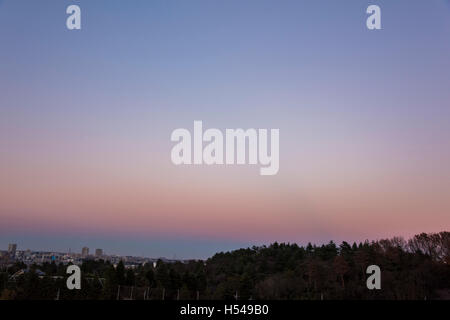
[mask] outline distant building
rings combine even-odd
[[[95,255],[96,257],[100,257],[103,256],[103,250],[101,249],[96,249],[95,251]]]
[[[16,254],[17,244],[9,244],[8,247],[8,253],[11,258],[14,258]]]
[[[87,257],[89,254],[89,248],[87,247],[83,247],[82,250],[82,255],[83,257]]]

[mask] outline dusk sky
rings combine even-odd
[[[81,247],[102,248],[108,254],[143,255],[152,257],[205,258],[219,251],[275,242],[315,243],[374,240],[395,236],[409,237],[420,232],[450,231],[450,0],[329,1],[205,0],[107,0],[44,0],[40,1],[0,0],[0,249],[6,250],[8,243],[18,243],[18,250],[81,251]],[[258,165],[175,166],[170,159],[172,130],[179,128],[193,129],[193,120],[202,120],[205,128],[276,128],[280,130],[280,169],[276,176],[260,176]],[[82,30],[66,29],[66,9],[72,3],[82,7]],[[382,30],[366,29],[366,9],[372,3],[382,7]]]

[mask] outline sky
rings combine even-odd
[[[80,252],[82,247],[103,248],[106,253],[174,258],[206,258],[219,251],[275,242],[317,243],[374,240],[395,236],[409,237],[420,232],[440,232],[450,228],[450,0],[347,1],[251,0],[241,1],[121,0],[44,0],[40,1],[0,0],[0,249],[6,249],[9,243],[17,243],[19,249]],[[204,128],[276,128],[280,130],[280,170],[276,176],[260,176],[258,166],[175,166],[170,160],[172,131],[178,128],[193,130],[193,120],[202,120]],[[373,3],[381,6],[383,30],[366,29],[366,8]],[[66,29],[66,8],[73,3],[81,7],[82,30]]]

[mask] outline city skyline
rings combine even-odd
[[[0,248],[12,242],[31,249],[50,248],[57,250],[82,247],[103,248],[107,253],[205,259],[216,252],[276,242],[315,243],[374,240],[450,229],[450,90],[450,7],[448,1],[377,1],[383,12],[382,30],[370,31],[365,27],[367,1],[324,2],[276,1],[133,1],[76,1],[83,9],[83,28],[78,31],[67,31],[65,9],[72,1],[4,1],[0,1],[0,75],[0,147],[3,151],[0,164]],[[252,166],[174,166],[170,159],[172,130],[189,127],[198,119],[208,128],[280,128],[280,169],[275,176],[260,176]]]

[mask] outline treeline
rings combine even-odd
[[[217,254],[205,261],[166,263],[160,260],[154,268],[150,263],[133,269],[126,269],[122,261],[115,267],[107,261],[86,260],[82,265],[82,290],[70,290],[66,288],[66,266],[53,264],[33,265],[22,275],[12,280],[11,275],[26,266],[18,263],[0,275],[0,299],[165,299],[169,300],[212,299],[391,299],[435,299],[446,298],[450,288],[450,231],[431,234],[420,234],[407,241],[401,238],[350,244],[346,242],[337,245],[333,242],[319,246],[309,244],[305,247],[294,244],[276,243],[269,246],[255,247]],[[368,290],[366,284],[368,265],[378,265],[381,269],[381,290]],[[40,277],[34,270],[40,269],[46,275]]]

